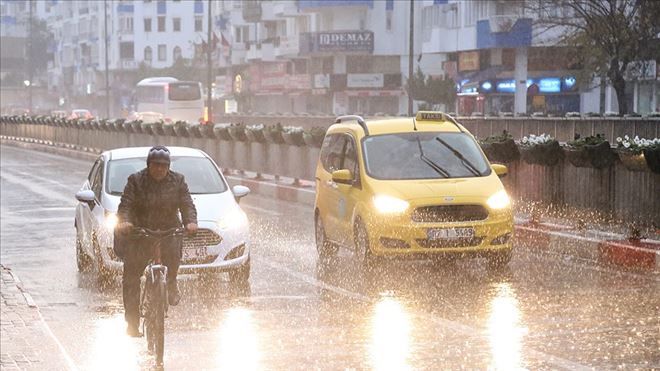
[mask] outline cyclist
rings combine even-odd
[[[117,232],[124,235],[134,227],[162,230],[179,227],[183,224],[188,234],[194,234],[197,230],[197,213],[183,175],[170,170],[170,152],[165,146],[154,146],[149,150],[146,168],[129,176],[117,212],[118,221]],[[149,241],[129,240],[127,244],[132,245],[118,248],[123,251],[121,258],[124,262],[122,279],[125,316],[128,335],[135,337],[141,336],[139,329],[140,278],[151,257]],[[168,300],[170,305],[177,305],[180,299],[176,279],[181,258],[181,240],[173,237],[161,243],[162,262],[168,267]]]

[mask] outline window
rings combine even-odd
[[[373,60],[373,56],[349,55],[346,59],[346,65],[347,73],[370,73],[374,71],[372,67]]]
[[[130,60],[134,59],[134,43],[132,42],[121,42],[120,45],[120,59],[125,60]]]
[[[179,59],[181,58],[182,54],[181,49],[179,46],[175,46],[173,50],[173,61],[175,62]]]
[[[121,33],[125,33],[132,34],[133,32],[133,18],[131,17],[121,17],[119,20],[119,30]]]
[[[181,19],[179,18],[172,18],[173,27],[173,31],[176,32],[182,31],[181,30]]]
[[[249,26],[240,26],[235,28],[236,37],[235,38],[236,42],[240,43],[249,41]]]
[[[192,101],[201,99],[201,92],[200,87],[198,83],[191,83],[178,82],[174,83],[169,83],[169,92],[168,99],[172,101]]]
[[[392,11],[387,11],[386,18],[386,30],[388,31],[392,31]]]
[[[150,46],[146,46],[144,50],[144,62],[149,63],[153,62],[152,61],[152,50]]]
[[[144,18],[144,31],[147,32],[151,32],[152,30],[152,19],[150,18]]]
[[[203,31],[203,17],[201,16],[195,16],[195,21],[194,26],[195,32],[199,32]]]
[[[136,96],[138,103],[164,103],[164,89],[159,86],[138,86],[136,90]]]
[[[165,44],[159,44],[158,47],[158,60],[161,61],[166,61],[166,59],[167,49]]]
[[[341,166],[341,161],[345,143],[346,143],[345,136],[340,134],[332,134],[327,136],[324,140],[321,151],[320,156],[321,163],[324,169],[330,173],[337,170],[340,170]]]
[[[104,167],[104,162],[101,160],[99,163],[98,168],[95,173],[92,181],[91,188],[94,193],[97,200],[101,200],[101,194],[103,187],[102,188],[103,183]]]
[[[158,19],[158,32],[166,32],[166,17],[162,16],[159,16]]]
[[[353,178],[357,182],[359,182],[359,168],[357,156],[357,152],[354,138],[348,134],[345,135],[346,139],[346,146],[342,165],[342,169],[347,169],[351,171]]]

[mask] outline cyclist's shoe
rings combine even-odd
[[[168,287],[168,302],[170,306],[177,306],[181,298],[176,283],[174,283]]]
[[[142,333],[139,330],[139,326],[136,324],[131,324],[129,323],[126,331],[128,336],[129,335],[131,337],[142,337]]]

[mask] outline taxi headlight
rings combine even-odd
[[[387,214],[404,212],[408,208],[409,204],[408,202],[391,196],[385,195],[378,195],[373,198],[373,203],[376,209],[381,213]]]
[[[111,212],[106,212],[105,214],[105,218],[104,222],[106,229],[112,232],[117,224],[118,223],[118,219],[116,214]]]
[[[235,208],[222,217],[217,221],[217,225],[218,225],[220,229],[233,229],[241,227],[247,224],[248,222],[247,216],[243,210],[239,208]]]
[[[511,202],[509,197],[505,190],[501,190],[490,197],[487,201],[487,205],[492,209],[503,209],[509,206]]]

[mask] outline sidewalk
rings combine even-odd
[[[1,371],[18,370],[71,370],[76,368],[72,362],[61,350],[59,344],[44,321],[36,305],[29,294],[24,290],[21,282],[11,269],[2,266],[0,294],[1,298],[0,307],[0,367]]]
[[[543,217],[534,222],[530,221],[529,215],[516,214],[514,242],[529,248],[537,248],[625,267],[660,274],[660,233],[656,231],[647,234],[647,238],[636,240],[628,240],[625,235],[626,225],[609,225],[593,223],[585,227],[578,227],[574,221],[568,219]],[[262,174],[257,178],[254,172],[240,172],[233,170],[224,174],[231,185],[241,184],[249,187],[253,193],[271,198],[313,206],[315,199],[315,182],[285,178],[276,178],[271,175]],[[78,148],[67,145],[52,143],[26,138],[15,138],[0,136],[2,143],[81,159],[92,160],[97,156],[98,151],[91,148]]]

